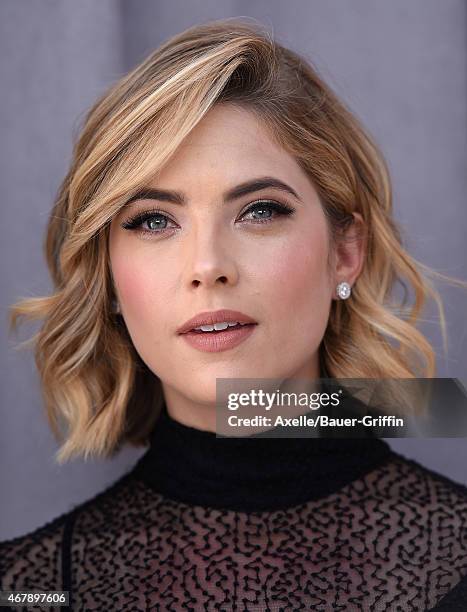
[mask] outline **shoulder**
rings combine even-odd
[[[388,460],[377,470],[370,475],[372,489],[380,500],[379,509],[389,512],[392,520],[412,530],[413,534],[432,536],[425,541],[434,550],[437,546],[444,549],[443,558],[447,559],[451,556],[453,561],[457,554],[467,556],[467,486],[424,466],[416,460],[410,459],[399,453],[392,451]]]
[[[387,493],[388,500],[395,499],[422,508],[428,513],[443,510],[451,515],[456,514],[460,521],[467,521],[467,486],[423,465],[417,461],[391,450],[388,461],[382,466],[380,488]]]
[[[61,552],[63,541],[72,512],[66,512],[36,529],[24,535],[0,542],[0,569],[1,589],[6,590],[31,589],[38,588],[46,590],[54,590],[59,589],[62,581]]]
[[[374,517],[379,517],[379,540],[400,559],[405,571],[413,572],[413,577],[421,583],[430,584],[430,599],[432,603],[444,602],[444,597],[462,597],[464,606],[467,610],[467,486],[424,466],[417,461],[392,451],[389,460],[369,476],[368,483],[371,489],[374,506]],[[454,607],[441,609],[458,609]]]
[[[112,525],[131,498],[131,487],[136,485],[130,473],[120,478],[106,489],[36,529],[21,536],[6,540],[0,542],[0,584],[2,590],[34,589],[61,590],[70,578],[71,564],[72,540],[78,531],[91,537]]]

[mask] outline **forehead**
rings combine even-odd
[[[160,187],[187,189],[191,186],[222,183],[222,185],[239,183],[253,176],[272,175],[289,183],[295,181],[298,188],[305,188],[307,178],[293,157],[275,141],[265,124],[256,113],[243,107],[223,102],[214,106],[190,133],[167,164],[159,172],[153,181]]]

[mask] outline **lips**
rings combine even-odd
[[[224,309],[216,311],[204,312],[198,314],[184,323],[177,331],[178,334],[184,334],[191,331],[196,327],[199,327],[203,325],[214,325],[215,323],[230,322],[237,322],[245,324],[257,324],[257,321],[248,315],[239,311]]]

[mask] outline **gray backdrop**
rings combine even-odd
[[[72,139],[87,108],[106,87],[168,37],[196,23],[229,16],[250,16],[271,27],[278,40],[309,57],[327,80],[367,125],[388,159],[394,183],[396,217],[406,229],[406,245],[416,258],[442,272],[467,279],[467,189],[466,30],[467,4],[462,0],[412,0],[332,2],[321,0],[270,1],[210,0],[195,1],[101,0],[4,0],[0,3],[2,108],[1,177],[3,219],[1,245],[3,338],[1,358],[1,491],[0,540],[22,534],[71,509],[73,505],[99,492],[132,466],[144,449],[125,449],[114,461],[75,462],[60,468],[51,459],[57,446],[47,426],[32,353],[13,350],[15,339],[7,335],[6,318],[8,305],[23,296],[41,295],[51,289],[42,251],[45,226],[55,193],[69,163]],[[387,439],[394,449],[458,481],[467,482],[467,446],[465,438],[451,439]],[[466,292],[440,285],[446,304],[450,342],[448,358],[440,358],[438,376],[457,377],[467,386]],[[422,327],[438,350],[442,347],[434,309],[428,309]],[[25,339],[37,328],[26,325],[18,338]]]

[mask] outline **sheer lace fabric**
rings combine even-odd
[[[72,610],[195,610],[252,610],[389,611],[430,610],[467,575],[467,489],[391,451],[379,465],[331,494],[284,509],[256,512],[244,512],[189,504],[166,497],[147,484],[137,470],[127,474],[106,491],[31,534],[0,544],[2,589],[38,588],[54,591],[68,585],[72,593]],[[462,599],[457,606],[445,610],[467,610],[467,599]]]

